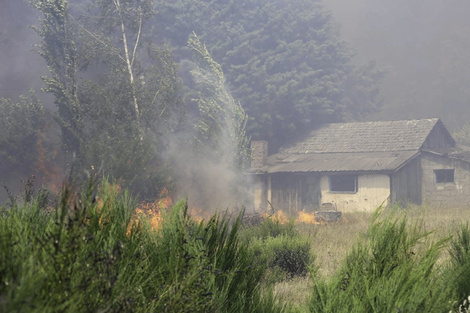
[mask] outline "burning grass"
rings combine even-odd
[[[281,223],[287,223],[291,221],[295,223],[296,224],[320,224],[315,218],[314,212],[299,211],[296,215],[292,216],[290,216],[283,211],[279,210],[274,213],[275,214],[269,215],[270,217],[277,220]],[[267,214],[266,217],[268,216]]]
[[[163,189],[160,193],[160,197],[154,201],[150,202],[146,201],[140,202],[135,210],[134,219],[138,222],[143,216],[149,222],[152,229],[156,231],[160,229],[162,225],[163,219],[162,211],[167,210],[171,208],[173,204],[173,200],[167,188],[163,188]],[[129,224],[129,232],[131,226]]]

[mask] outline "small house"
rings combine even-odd
[[[292,213],[300,210],[315,211],[324,203],[333,204],[340,211],[374,211],[378,206],[400,203],[431,204],[441,206],[470,204],[470,150],[458,146],[440,119],[429,119],[325,124],[312,131],[307,137],[281,148],[277,153],[267,156],[267,143],[263,141],[252,141],[252,162],[251,171],[255,178],[254,199],[255,210],[266,211],[272,208],[285,210]]]

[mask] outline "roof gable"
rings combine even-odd
[[[431,131],[423,145],[422,148],[429,149],[439,149],[446,148],[455,147],[456,143],[449,132],[445,127],[441,120],[439,119]]]
[[[442,128],[449,134],[438,118],[431,119],[388,121],[347,123],[336,123],[326,124],[312,131],[305,139],[285,148],[281,148],[280,153],[285,154],[328,153],[374,152],[408,151],[421,149],[432,130],[439,123]]]

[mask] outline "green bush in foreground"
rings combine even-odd
[[[283,235],[276,237],[269,237],[265,239],[254,238],[250,243],[250,247],[254,252],[256,259],[268,268],[265,279],[267,284],[277,282],[292,278],[295,276],[304,276],[308,274],[308,269],[313,260],[311,253],[311,244],[309,240],[297,236],[293,237]]]
[[[451,241],[449,252],[451,259],[450,265],[444,273],[445,277],[447,277],[448,285],[456,295],[457,301],[460,304],[464,302],[468,302],[470,293],[470,229],[468,223],[464,225],[461,225],[457,235]]]
[[[431,242],[432,234],[424,232],[419,222],[408,223],[406,216],[398,217],[395,210],[389,211],[379,208],[374,214],[367,233],[367,240],[357,243],[345,257],[338,272],[329,278],[319,277],[314,268],[311,273],[313,287],[307,310],[311,312],[448,312],[469,312],[470,278],[470,229],[468,224],[461,225],[459,229],[448,229],[454,235],[449,238],[442,238],[436,242]],[[441,254],[444,248],[448,248],[449,256]]]
[[[426,234],[420,231],[419,227],[407,225],[405,219],[396,219],[392,214],[384,216],[379,209],[374,217],[368,233],[369,237],[367,244],[358,244],[347,256],[343,263],[341,270],[329,281],[324,281],[314,276],[314,284],[313,291],[309,306],[310,312],[448,312],[450,308],[449,301],[452,297],[451,293],[446,286],[447,284],[436,265],[443,242],[431,243],[426,242]]]
[[[12,201],[11,206],[0,208],[0,312],[285,312],[289,308],[280,305],[273,295],[272,284],[292,277],[305,275],[313,261],[309,239],[301,236],[291,224],[283,224],[267,219],[257,226],[241,227],[240,218],[232,220],[223,215],[216,215],[208,220],[198,223],[188,217],[186,202],[180,202],[165,213],[158,229],[152,229],[148,219],[135,213],[135,203],[126,192],[119,193],[112,185],[104,183],[98,190],[91,184],[80,194],[65,187],[54,209],[47,208],[46,194],[41,193],[34,199],[28,196],[24,204]],[[463,224],[452,239],[432,242],[417,224],[408,224],[405,219],[378,209],[367,232],[367,240],[354,246],[344,260],[338,272],[330,278],[321,278],[312,270],[313,289],[307,305],[296,309],[314,312],[446,312],[467,309],[470,284],[470,227]],[[442,250],[449,243],[449,262],[439,258]]]
[[[299,234],[293,222],[283,223],[276,219],[266,218],[260,224],[253,226],[245,227],[241,233],[244,240],[253,252],[257,262],[264,265],[268,270],[265,276],[265,284],[269,284],[278,282],[298,276],[305,276],[308,272],[308,268],[314,259],[311,253],[311,242]]]
[[[127,193],[118,193],[108,184],[104,184],[96,197],[95,185],[90,184],[81,197],[68,188],[64,189],[56,207],[51,213],[47,213],[38,201],[0,209],[0,311],[5,312],[237,312],[279,312],[284,311],[275,301],[271,291],[261,292],[260,281],[264,273],[264,267],[254,263],[252,252],[238,240],[239,220],[230,225],[225,217],[215,216],[206,222],[196,223],[186,215],[187,205],[183,202],[179,203],[164,217],[159,231],[153,230],[145,218],[136,219],[134,210],[135,204]]]

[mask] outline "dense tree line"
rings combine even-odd
[[[211,147],[215,132],[231,129],[238,137],[232,139],[240,154],[237,163],[242,166],[246,159],[247,135],[257,139],[268,139],[274,148],[320,123],[350,119],[360,119],[379,108],[378,89],[381,74],[372,63],[357,67],[352,61],[353,52],[340,37],[330,13],[324,9],[321,1],[269,1],[263,0],[223,1],[195,0],[190,1],[126,0],[30,0],[39,15],[39,21],[34,28],[41,39],[36,49],[50,71],[43,78],[46,92],[53,96],[56,109],[54,119],[60,130],[60,142],[65,168],[74,168],[77,178],[99,168],[125,185],[150,196],[169,184],[164,153],[168,145],[168,135],[183,129],[199,132],[195,139]],[[194,31],[200,37],[190,47],[187,40]],[[234,122],[230,128],[222,126]]]

